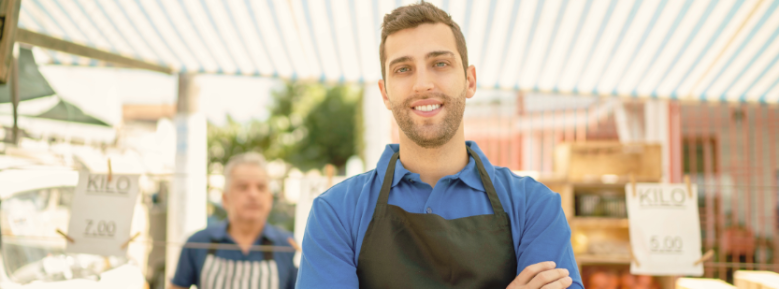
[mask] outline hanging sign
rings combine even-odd
[[[626,185],[626,194],[629,222],[629,232],[632,251],[632,260],[630,270],[632,274],[649,275],[671,275],[702,276],[703,270],[701,248],[701,234],[698,210],[697,189],[696,185],[674,184],[637,183]]]
[[[71,215],[66,238],[69,240],[66,252],[92,254],[110,256],[125,256],[127,244],[130,239],[130,231],[134,209],[139,191],[139,175],[105,174],[94,174],[83,170],[79,175],[79,181],[74,194],[71,211]]]

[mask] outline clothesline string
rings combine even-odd
[[[207,243],[189,242],[182,242],[166,241],[143,239],[137,239],[130,242],[131,243],[144,243],[149,244],[154,247],[176,247],[198,249],[234,250],[241,251],[242,249],[236,244]],[[248,251],[271,252],[295,252],[296,250],[297,244],[289,244],[293,247],[287,246],[263,245],[253,245]],[[8,234],[2,234],[3,241],[10,239],[15,240],[37,240],[55,242],[63,241],[68,242],[63,237],[55,236],[19,236]]]

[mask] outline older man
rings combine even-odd
[[[225,188],[223,196],[223,205],[227,212],[227,220],[198,232],[189,238],[188,243],[230,244],[235,245],[234,249],[214,246],[210,249],[188,248],[182,249],[177,269],[172,282],[172,288],[181,289],[196,285],[200,289],[245,288],[293,288],[296,280],[297,270],[293,263],[293,254],[290,250],[282,252],[275,252],[252,250],[253,245],[289,246],[288,239],[293,235],[266,222],[272,207],[272,195],[268,186],[268,179],[263,156],[255,153],[247,153],[232,157],[225,167]]]

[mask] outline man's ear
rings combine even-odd
[[[470,65],[466,71],[466,76],[467,84],[466,82],[467,88],[466,86],[467,92],[466,97],[468,98],[472,98],[476,92],[477,82],[475,66],[471,65]]]
[[[391,110],[391,106],[392,107],[387,94],[385,84],[383,79],[378,81],[378,86],[381,92],[382,98],[386,108],[389,110]]]

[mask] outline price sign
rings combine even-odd
[[[701,257],[701,247],[700,224],[698,212],[697,189],[695,185],[688,186],[683,184],[667,184],[637,183],[635,195],[630,184],[626,185],[626,195],[629,221],[630,241],[635,261],[631,263],[631,273],[646,275],[672,275],[701,276],[703,272],[703,266],[700,262],[696,263]]]
[[[114,174],[109,181],[108,174],[93,174],[83,170],[79,175],[79,181],[73,199],[71,211],[71,216],[67,233],[75,242],[68,243],[67,252],[103,255],[124,256],[127,248],[120,248],[130,237],[130,231],[133,213],[139,190],[139,175],[128,175]]]

